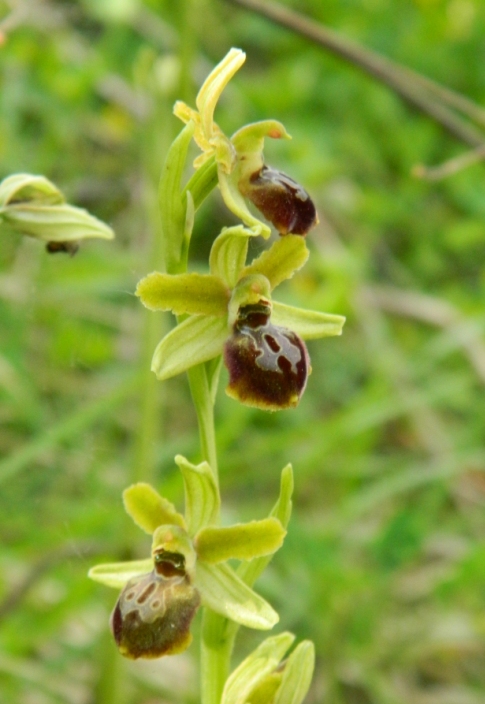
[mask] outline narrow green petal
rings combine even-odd
[[[179,454],[174,458],[183,476],[185,491],[185,518],[187,522],[189,536],[195,535],[201,528],[217,521],[220,508],[220,501],[219,494],[212,470],[206,461],[196,466],[192,464],[184,457]]]
[[[249,560],[276,552],[282,545],[286,532],[279,521],[275,518],[270,517],[262,520],[257,520],[242,524],[238,524],[228,527],[220,527],[214,526],[202,528],[198,533],[195,539],[195,546],[199,559],[211,563],[217,563],[224,562],[232,558],[243,560]]]
[[[216,105],[222,92],[232,77],[237,72],[244,62],[246,57],[245,53],[238,49],[232,48],[227,54],[222,61],[218,63],[206,79],[200,89],[196,99],[196,104],[200,114],[205,135],[208,139],[212,136],[213,130],[213,116]]]
[[[231,289],[235,286],[245,265],[248,247],[249,238],[255,236],[255,232],[241,226],[236,226],[229,228],[224,228],[221,233],[215,240],[212,246],[210,254],[210,269],[212,274],[223,279]]]
[[[276,636],[270,637],[263,641],[229,676],[224,687],[221,704],[245,704],[248,700],[251,693],[262,681],[266,677],[274,671],[295,639],[294,635],[287,631]]]
[[[155,351],[152,362],[152,370],[160,380],[167,379],[183,372],[192,366],[209,360],[221,354],[224,342],[228,336],[227,321],[226,316],[191,316],[175,328],[162,339]]]
[[[253,274],[263,274],[270,282],[272,290],[283,281],[292,277],[294,273],[304,265],[308,258],[309,252],[306,246],[304,238],[298,235],[288,235],[277,240],[268,250],[264,252],[247,267],[242,271],[242,276]]]
[[[183,516],[177,512],[173,504],[159,494],[151,485],[144,483],[137,483],[127,488],[123,493],[123,499],[125,510],[137,525],[148,534],[152,535],[158,526],[166,524],[173,524],[186,529],[185,521]]]
[[[290,519],[292,507],[292,496],[294,487],[292,466],[289,464],[281,471],[280,488],[280,493],[278,499],[270,513],[270,517],[274,517],[278,519],[283,527],[286,529]],[[273,555],[257,558],[249,562],[243,563],[238,567],[237,572],[238,575],[247,585],[252,586],[271,560]]]
[[[262,630],[270,629],[279,621],[279,616],[268,603],[245,584],[227,564],[215,565],[208,565],[199,561],[197,565],[195,585],[200,591],[203,603],[217,613],[229,619],[247,627]]]
[[[88,573],[88,577],[94,581],[104,584],[106,586],[121,590],[129,580],[147,573],[153,569],[153,560],[151,559],[114,563],[110,563],[98,565],[91,568]]]
[[[281,684],[274,700],[274,704],[301,704],[309,689],[313,673],[315,661],[315,650],[312,641],[302,641],[291,654],[284,669]]]
[[[153,272],[141,280],[138,284],[135,292],[145,306],[151,310],[158,311],[166,311],[170,310],[177,315],[187,314],[206,315],[225,315],[227,309],[230,293],[221,278],[217,276],[194,273],[173,275]]]
[[[343,316],[303,309],[287,305],[277,302],[273,302],[271,321],[276,325],[289,328],[303,339],[313,339],[332,336],[341,335],[343,326],[345,322],[345,317]]]

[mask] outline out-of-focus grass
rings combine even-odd
[[[294,140],[268,145],[268,161],[301,180],[318,201],[322,223],[309,238],[311,263],[281,291],[288,301],[349,316],[343,337],[309,344],[313,372],[298,411],[269,415],[241,407],[220,392],[216,407],[222,490],[227,517],[262,517],[274,500],[280,468],[292,460],[296,477],[294,514],[285,546],[261,580],[260,588],[281,612],[281,626],[316,641],[318,660],[309,702],[335,704],[478,704],[485,697],[485,594],[484,305],[483,248],[485,225],[481,164],[440,183],[417,181],[409,173],[415,163],[438,163],[463,148],[429,120],[407,108],[385,88],[293,35],[215,0],[194,3],[193,90],[231,45],[247,50],[248,62],[224,95],[216,117],[228,132],[249,121],[273,116],[285,123]],[[184,378],[161,385],[146,379],[145,314],[132,294],[137,279],[156,266],[149,255],[156,226],[152,194],[166,145],[177,126],[168,109],[176,96],[180,16],[172,2],[127,2],[124,19],[102,11],[109,2],[28,2],[33,14],[10,33],[1,49],[0,176],[24,170],[53,178],[71,200],[110,222],[117,232],[116,243],[87,243],[75,258],[47,255],[38,243],[2,232],[0,251],[0,567],[0,699],[17,704],[198,701],[193,647],[186,655],[148,663],[123,663],[107,636],[107,620],[115,595],[85,579],[90,563],[144,554],[148,546],[133,534],[121,507],[120,492],[135,477],[142,413],[141,385],[152,383],[162,399],[151,441],[157,483],[177,503],[183,498],[172,458],[178,451],[198,460],[196,424]],[[484,102],[485,64],[479,60],[485,17],[481,2],[442,1],[430,4],[292,3],[347,35]],[[202,268],[213,236],[229,220],[216,194],[202,211],[194,240],[196,266]],[[243,632],[237,654],[247,652],[260,635]]]

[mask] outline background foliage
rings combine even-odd
[[[197,648],[171,659],[133,663],[122,661],[109,637],[106,623],[116,595],[86,580],[90,564],[145,555],[148,548],[121,509],[120,491],[137,478],[152,481],[177,503],[183,498],[172,456],[179,451],[198,461],[196,423],[184,377],[159,385],[146,368],[156,341],[171,319],[146,313],[132,295],[138,278],[157,267],[155,189],[165,149],[180,126],[170,112],[176,96],[192,103],[200,81],[232,45],[246,50],[248,61],[223,96],[216,118],[228,133],[247,122],[274,116],[294,135],[291,143],[269,145],[270,163],[300,180],[317,200],[322,224],[310,235],[311,263],[283,290],[288,301],[349,316],[343,337],[309,344],[314,371],[299,410],[268,415],[239,406],[220,391],[217,408],[222,491],[228,520],[263,516],[275,498],[281,466],[292,460],[296,476],[295,507],[289,537],[258,587],[281,613],[281,627],[315,641],[318,659],[309,704],[477,704],[485,698],[485,453],[484,449],[485,315],[483,166],[476,165],[440,182],[418,180],[410,174],[416,163],[436,164],[466,149],[430,119],[409,108],[387,88],[309,42],[221,0],[20,0],[2,4],[5,36],[1,48],[0,177],[22,171],[47,175],[75,202],[112,224],[118,236],[114,243],[88,242],[74,258],[47,255],[38,242],[2,233],[0,252],[0,699],[11,704],[197,702]],[[287,4],[346,35],[481,102],[485,99],[484,5],[480,0],[293,2]],[[229,216],[216,195],[204,209],[194,242],[194,257],[203,271],[210,243]],[[257,643],[257,636],[246,632],[239,641],[240,657]]]

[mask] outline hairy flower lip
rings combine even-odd
[[[261,169],[254,172],[248,178],[244,178],[239,181],[239,189],[244,196],[248,198],[263,215],[268,220],[273,224],[281,235],[293,234],[298,235],[305,235],[319,222],[315,206],[308,192],[296,181],[281,171],[268,166],[264,165]]]
[[[311,369],[309,356],[304,342],[290,329],[272,324],[270,318],[270,310],[267,306],[255,304],[243,307],[233,327],[233,333],[225,343],[223,352],[225,364],[229,372],[229,383],[225,391],[229,396],[247,405],[270,411],[283,410],[297,406],[306,387],[307,378]]]
[[[155,569],[148,573],[132,579],[125,585],[111,614],[110,623],[113,636],[121,654],[132,659],[145,658],[157,658],[164,655],[175,654],[186,649],[192,640],[190,625],[201,602],[200,592],[191,584],[189,577],[185,573],[172,576],[163,576]]]

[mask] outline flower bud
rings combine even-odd
[[[295,181],[282,172],[263,165],[260,170],[255,172],[247,179],[240,179],[239,186],[241,193],[251,201],[267,220],[272,223],[281,235],[294,234],[305,235],[317,224],[318,220],[314,204],[308,193]]]
[[[266,410],[278,410],[297,406],[305,387],[310,365],[308,353],[304,344],[297,334],[287,328],[275,326],[270,321],[271,306],[266,302],[240,307],[232,336],[226,342],[224,348],[224,360],[229,372],[229,384],[226,390],[227,394],[247,405]]]
[[[193,618],[200,604],[200,594],[192,584],[185,570],[185,559],[183,555],[162,550],[154,557],[154,570],[150,573],[133,578],[125,586],[119,598],[111,617],[111,627],[115,640],[122,655],[132,658],[155,658],[166,655],[179,653],[187,648],[191,641],[190,626]]]

